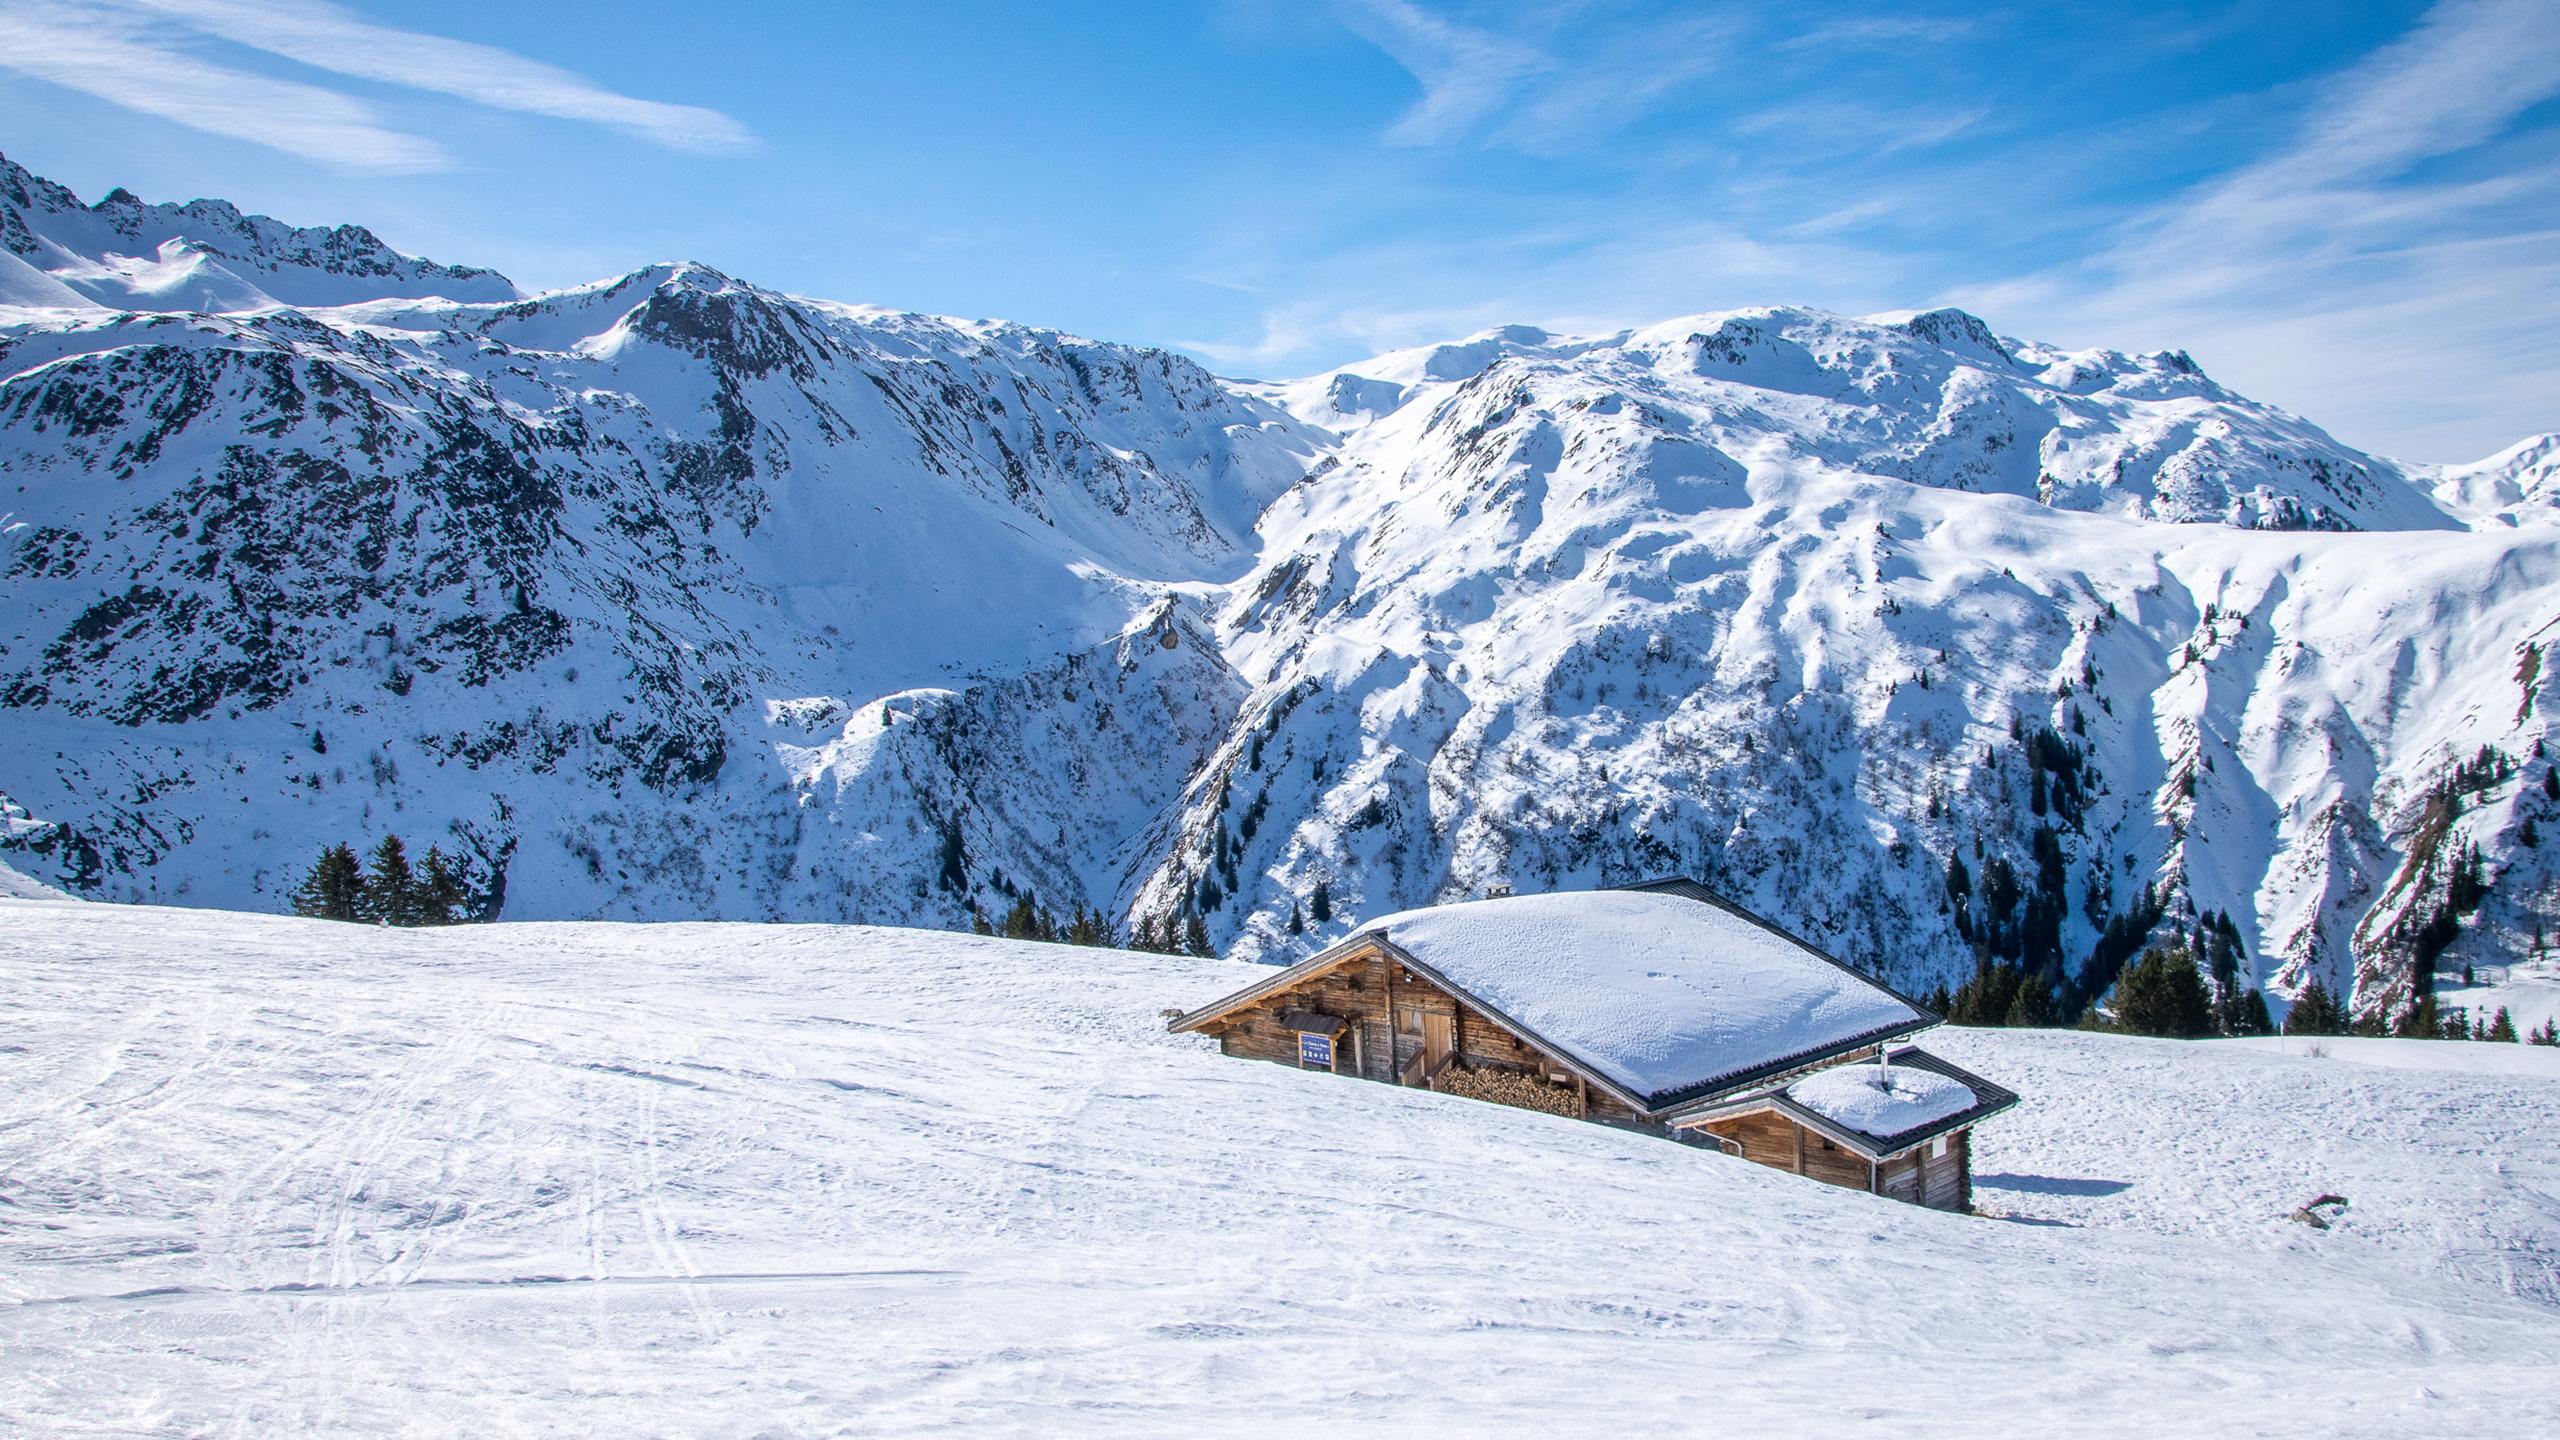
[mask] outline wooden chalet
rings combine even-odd
[[[1825,1181],[1947,1210],[1970,1209],[1970,1128],[2018,1101],[2017,1095],[1899,1040],[1940,1022],[1923,1007],[1688,879],[1609,890],[1464,902],[1393,914],[1252,986],[1169,1021],[1171,1030],[1214,1035],[1224,1053],[1448,1093],[1658,1134]]]

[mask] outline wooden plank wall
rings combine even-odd
[[[1297,1066],[1297,1034],[1280,1023],[1283,1011],[1308,1010],[1345,1019],[1350,1028],[1337,1038],[1337,1072],[1392,1082],[1393,1072],[1388,1059],[1391,1044],[1385,998],[1385,962],[1382,954],[1373,951],[1290,989],[1266,997],[1224,1018],[1214,1029],[1224,1054]],[[1359,1036],[1355,1063],[1353,1032]]]
[[[1888,1197],[1940,1209],[1960,1211],[1969,1208],[1969,1130],[1950,1136],[1948,1154],[1933,1157],[1930,1145],[1885,1162],[1872,1173],[1864,1157],[1840,1147],[1775,1112],[1761,1111],[1710,1122],[1701,1128],[1740,1144],[1742,1159],[1860,1190],[1872,1189]]]
[[[1947,1155],[1941,1157],[1931,1156],[1927,1162],[1926,1181],[1922,1203],[1934,1208],[1961,1212],[1970,1210],[1970,1128],[1949,1135]]]
[[[1338,1072],[1391,1083],[1423,1050],[1420,1030],[1397,1031],[1398,1012],[1437,1014],[1451,1019],[1458,1063],[1472,1068],[1501,1070],[1537,1077],[1541,1082],[1565,1069],[1472,1005],[1373,950],[1302,984],[1266,997],[1224,1018],[1213,1029],[1226,1055],[1297,1065],[1297,1035],[1279,1022],[1283,1011],[1308,1010],[1345,1019],[1361,1036],[1356,1070],[1349,1031],[1338,1042]],[[1655,1134],[1665,1133],[1663,1126],[1588,1084],[1574,1087],[1582,1093],[1583,1118]]]

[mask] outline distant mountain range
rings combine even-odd
[[[1582,339],[1515,326],[1286,383],[1224,381],[1169,351],[789,297],[686,263],[531,297],[494,272],[403,257],[360,228],[297,229],[211,201],[148,206],[119,190],[94,206],[0,159],[0,860],[28,879],[98,898],[275,909],[323,842],[395,834],[457,852],[508,917],[799,918],[955,926],[1035,895],[1267,959],[1304,953],[1365,915],[1450,896],[1692,872],[1905,986],[1958,981],[1987,953],[2084,995],[2144,936],[2206,927],[2237,938],[2238,983],[2290,995],[2315,975],[2379,1014],[2408,1005],[2413,972],[2521,957],[2560,920],[2560,787],[2544,754],[2560,597],[2560,436],[2460,468],[2389,461],[2218,385],[2187,355],[2054,350],[1950,309],[1861,319],[1761,307]]]

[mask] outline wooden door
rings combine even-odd
[[[1454,1050],[1455,1016],[1447,1013],[1425,1012],[1422,1017],[1423,1051],[1423,1073],[1427,1077],[1436,1072]]]

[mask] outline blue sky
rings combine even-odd
[[[1190,350],[1229,374],[1284,376],[1504,322],[1593,331],[1749,304],[1806,304],[1848,312],[1963,303],[2003,331],[2075,346],[2184,347],[2227,384],[2302,412],[2351,442],[2422,460],[2472,459],[2560,423],[2560,28],[2550,0],[2401,4],[1790,5],[1356,0],[944,4],[344,4],[305,0],[0,0],[0,152],[93,198],[119,183],[153,200],[215,195],[301,223],[362,221],[404,250],[501,268],[530,288],[594,279],[659,259],[696,258],[772,288],[921,310],[999,316]]]

